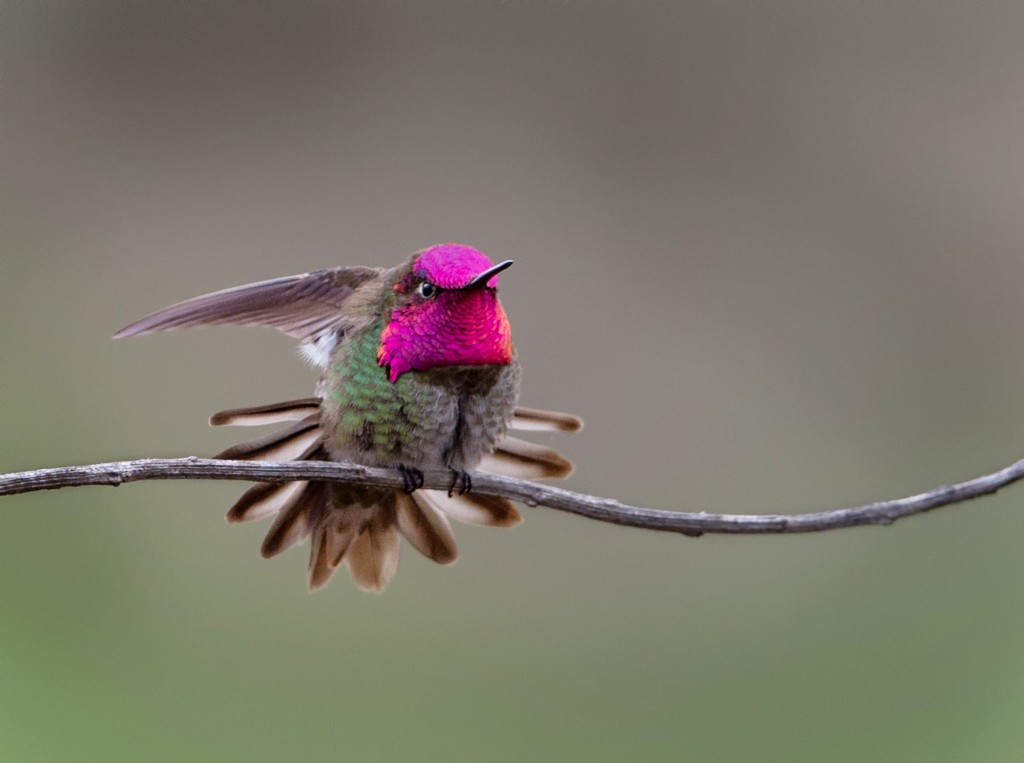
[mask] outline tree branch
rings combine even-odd
[[[534,507],[543,506],[610,523],[695,536],[707,533],[746,534],[776,534],[815,532],[862,525],[888,525],[896,520],[991,493],[1024,478],[1024,459],[999,471],[961,483],[942,486],[915,496],[829,511],[791,515],[753,515],[680,512],[631,506],[612,499],[588,495],[527,481],[479,473],[472,474],[473,492],[513,499]],[[404,480],[397,470],[366,467],[344,462],[257,462],[188,458],[174,459],[147,459],[45,469],[0,475],[0,496],[86,485],[116,486],[128,482],[162,479],[220,479],[279,482],[303,479],[334,481],[402,489]],[[447,490],[451,480],[448,472],[426,472],[424,488]]]

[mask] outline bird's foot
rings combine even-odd
[[[448,496],[451,497],[456,492],[460,495],[470,492],[472,488],[472,479],[469,472],[462,470],[452,470],[452,476],[448,491]]]
[[[424,475],[422,471],[416,468],[403,465],[397,466],[402,476],[404,484],[404,492],[410,494],[424,485]]]

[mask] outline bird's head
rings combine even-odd
[[[388,369],[390,381],[395,382],[406,372],[461,365],[500,365],[511,363],[513,352],[509,322],[497,296],[498,273],[510,266],[513,261],[507,260],[496,265],[480,251],[464,245],[448,243],[430,247],[417,253],[397,271],[385,301],[385,323],[377,353],[379,365]]]

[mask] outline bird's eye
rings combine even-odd
[[[424,281],[417,287],[417,293],[422,297],[428,299],[436,295],[438,288],[430,282]]]

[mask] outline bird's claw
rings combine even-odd
[[[458,495],[463,495],[471,491],[472,487],[472,478],[468,471],[461,470],[452,470],[452,476],[447,495],[450,497],[457,491]]]
[[[402,475],[404,486],[403,488],[405,493],[410,494],[424,485],[424,475],[422,471],[416,468],[403,465],[399,465],[398,469]]]

